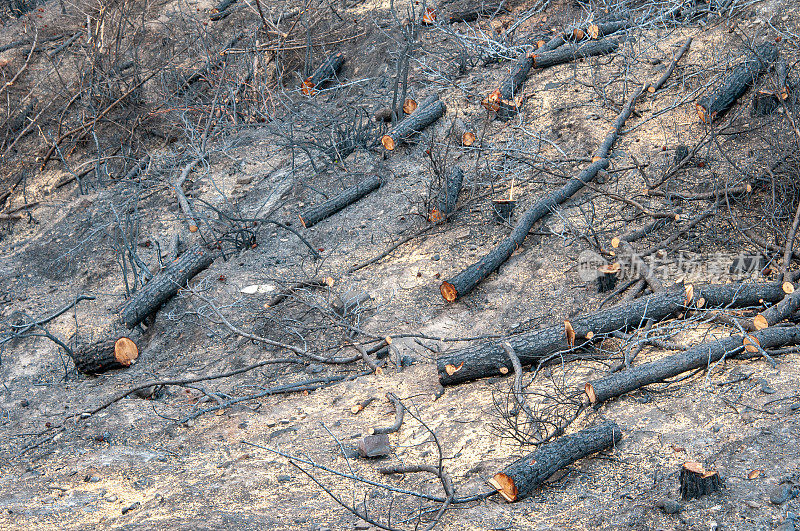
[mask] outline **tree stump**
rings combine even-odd
[[[683,500],[687,500],[700,497],[720,490],[723,485],[722,479],[716,470],[706,471],[700,463],[689,461],[683,464],[680,474],[680,494]]]

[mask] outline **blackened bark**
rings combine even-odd
[[[307,95],[314,95],[320,85],[327,81],[335,78],[339,70],[346,60],[342,52],[337,52],[332,54],[302,83],[302,92]]]
[[[481,2],[477,6],[454,12],[449,16],[449,23],[466,22],[472,22],[483,16],[491,16],[503,9],[503,3],[484,4]]]
[[[79,345],[73,352],[73,360],[78,371],[85,374],[99,374],[111,370],[129,367],[135,361],[139,354],[136,342],[141,336],[135,331],[131,332],[124,329],[121,323],[113,326],[99,339]]]
[[[588,382],[585,386],[585,390],[592,403],[599,404],[611,398],[620,396],[650,384],[660,382],[692,370],[705,367],[719,360],[724,356],[733,356],[744,348],[744,336],[738,334],[724,338],[699,344],[685,351],[672,355]],[[800,344],[800,327],[771,327],[749,335],[750,338],[754,338],[763,349]]]
[[[320,221],[338,212],[353,203],[361,199],[381,186],[381,178],[377,175],[371,175],[362,181],[342,192],[324,203],[309,208],[303,211],[299,216],[301,222],[305,228],[309,228]]]
[[[197,245],[170,264],[161,272],[156,275],[140,289],[132,295],[122,311],[122,317],[125,324],[128,328],[133,328],[177,293],[179,289],[187,285],[188,281],[200,272],[210,266],[214,258],[211,252]]]
[[[438,99],[438,95],[434,95],[435,100],[425,105],[420,104],[415,111],[400,122],[382,137],[381,141],[384,147],[390,151],[395,149],[401,142],[405,141],[414,134],[421,131],[443,116],[446,110],[445,104]]]
[[[618,21],[600,22],[589,25],[587,32],[591,39],[596,40],[629,28],[633,25],[629,20],[616,20]]]
[[[619,47],[619,41],[603,39],[589,41],[582,44],[572,44],[561,46],[552,51],[546,52],[534,52],[533,57],[533,66],[537,68],[544,68],[573,61],[582,58],[609,54],[615,52]]]
[[[463,182],[463,171],[458,167],[454,167],[448,175],[437,199],[437,205],[432,211],[429,216],[430,221],[436,223],[445,221],[455,210],[458,198]]]
[[[724,485],[721,477],[717,471],[705,471],[699,463],[693,462],[685,462],[681,469],[680,476],[680,486],[679,491],[683,500],[688,500],[710,494],[719,490]]]
[[[719,116],[729,109],[768,68],[778,57],[777,49],[773,43],[763,43],[755,48],[754,53],[750,53],[749,58],[735,66],[732,70],[715,89],[705,95],[697,101],[696,106],[700,119],[705,123],[710,123]]]
[[[530,365],[557,353],[580,347],[589,341],[587,335],[596,338],[601,335],[639,327],[649,319],[658,322],[686,309],[686,290],[674,287],[662,293],[654,294],[626,303],[570,320],[576,336],[574,345],[570,345],[566,336],[564,325],[560,324],[494,341],[462,348],[438,357],[437,366],[440,382],[444,385],[451,385],[484,377],[507,373],[510,368],[507,355],[502,346],[503,341],[508,341],[523,365]],[[703,308],[740,308],[760,305],[764,302],[776,302],[781,300],[785,294],[779,282],[740,284],[712,285],[695,288],[689,306],[696,306],[701,299]]]
[[[573,434],[563,436],[541,446],[534,452],[516,461],[492,477],[489,483],[509,502],[518,501],[528,496],[558,470],[578,460],[612,447],[622,439],[622,432],[616,423],[609,421],[594,427],[585,429]]]

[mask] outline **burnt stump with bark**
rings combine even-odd
[[[700,463],[688,461],[683,464],[680,473],[680,486],[679,491],[682,499],[687,500],[700,497],[718,491],[722,488],[723,484],[722,478],[716,470],[706,471]]]

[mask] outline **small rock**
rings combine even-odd
[[[434,254],[432,258],[432,261],[439,261],[440,259],[440,255],[438,254]]]
[[[308,366],[307,366],[305,370],[306,373],[311,374],[317,374],[324,371],[325,367],[324,365],[320,364],[312,364]]]
[[[680,512],[682,508],[680,504],[674,500],[667,498],[659,500],[656,504],[657,507],[662,509],[663,512],[667,514],[676,514]]]
[[[779,505],[786,502],[793,498],[798,494],[796,489],[790,485],[785,483],[781,484],[774,488],[770,495],[770,502],[776,505]]]
[[[409,367],[413,365],[416,361],[416,359],[412,356],[408,355],[404,355],[401,360],[401,366],[404,367]]]
[[[96,483],[101,481],[101,480],[100,476],[96,475],[87,475],[85,479],[86,482]]]
[[[793,514],[789,513],[790,514],[785,521],[778,526],[775,531],[795,531],[799,528],[796,525],[796,520]]]
[[[282,484],[290,482],[293,478],[289,475],[283,474],[277,476],[277,481]]]
[[[777,391],[770,387],[769,382],[765,379],[761,379],[760,382],[760,387],[761,391],[765,394],[773,394]]]
[[[141,507],[141,503],[137,501],[127,507],[122,509],[122,511],[121,511],[123,515],[128,513],[129,512],[136,510]]]
[[[106,502],[112,503],[117,501],[118,499],[118,497],[117,496],[112,494],[106,498],[105,499]]]
[[[369,458],[381,457],[388,455],[391,451],[388,434],[380,434],[367,436],[361,439],[358,444],[359,453],[362,457]]]
[[[796,403],[791,404],[790,409],[791,411],[795,411],[799,409],[800,409],[800,402],[796,402]]]
[[[30,403],[27,399],[24,399],[20,402],[20,406],[24,408],[24,407],[28,407],[30,404]]]

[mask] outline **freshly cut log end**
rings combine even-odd
[[[699,118],[702,122],[706,124],[710,124],[716,117],[716,113],[709,113],[707,109],[704,108],[701,104],[697,103],[695,106],[698,113]]]
[[[435,10],[432,8],[428,7],[423,15],[422,19],[422,23],[426,25],[431,25],[435,23],[437,16]]]
[[[568,320],[565,320],[564,323],[565,334],[569,347],[573,349],[575,342],[576,334],[572,325]]]
[[[753,320],[753,323],[756,329],[757,330],[761,330],[766,328],[770,325],[769,324],[767,320],[762,314],[758,314]]]
[[[418,104],[415,99],[409,98],[407,99],[406,99],[403,105],[403,110],[405,114],[410,114],[414,112],[417,108]]]
[[[313,95],[314,85],[311,80],[311,77],[309,77],[303,81],[302,86],[302,93],[305,95]]]
[[[687,500],[700,497],[720,490],[723,485],[722,479],[717,471],[706,471],[700,463],[690,461],[683,464],[680,474],[680,494],[683,500]]]
[[[506,501],[511,502],[517,501],[518,491],[512,478],[501,472],[494,475],[488,482]]]
[[[451,302],[455,301],[458,297],[458,293],[455,287],[451,283],[444,281],[440,287],[440,291],[443,297],[447,302]]]
[[[754,353],[759,352],[760,348],[760,343],[755,337],[751,336],[746,336],[743,340],[743,345],[746,352],[750,353]]]
[[[457,366],[450,364],[449,364],[445,367],[445,371],[451,376],[455,374],[460,371],[464,364],[464,361]]]
[[[619,237],[615,237],[611,239],[611,244],[614,249],[619,248],[619,247],[621,240]]]
[[[129,337],[122,337],[115,342],[114,351],[114,355],[117,362],[126,367],[128,367],[133,364],[139,355],[138,347],[136,345]]]
[[[471,131],[467,131],[462,134],[461,139],[462,145],[468,147],[473,145],[476,140],[476,134]]]
[[[584,390],[590,401],[593,405],[598,403],[597,397],[591,384],[587,382],[585,385]]]
[[[505,499],[510,502],[521,500],[531,495],[550,477],[558,470],[577,461],[612,447],[622,439],[622,432],[614,422],[606,422],[597,426],[587,428],[576,433],[559,437],[538,447],[536,451],[517,460],[492,477],[489,483]]]
[[[126,368],[131,366],[139,356],[138,348],[133,340],[127,337],[114,338],[118,336],[107,336],[102,339],[82,346],[76,349],[73,354],[73,359],[76,369],[81,373],[94,375],[103,373],[110,370]]]
[[[790,282],[787,281],[782,284],[782,288],[785,294],[792,294],[795,290],[794,285]]]
[[[394,150],[395,146],[395,143],[391,136],[387,135],[385,135],[381,138],[381,142],[385,149],[389,150],[390,151]]]

